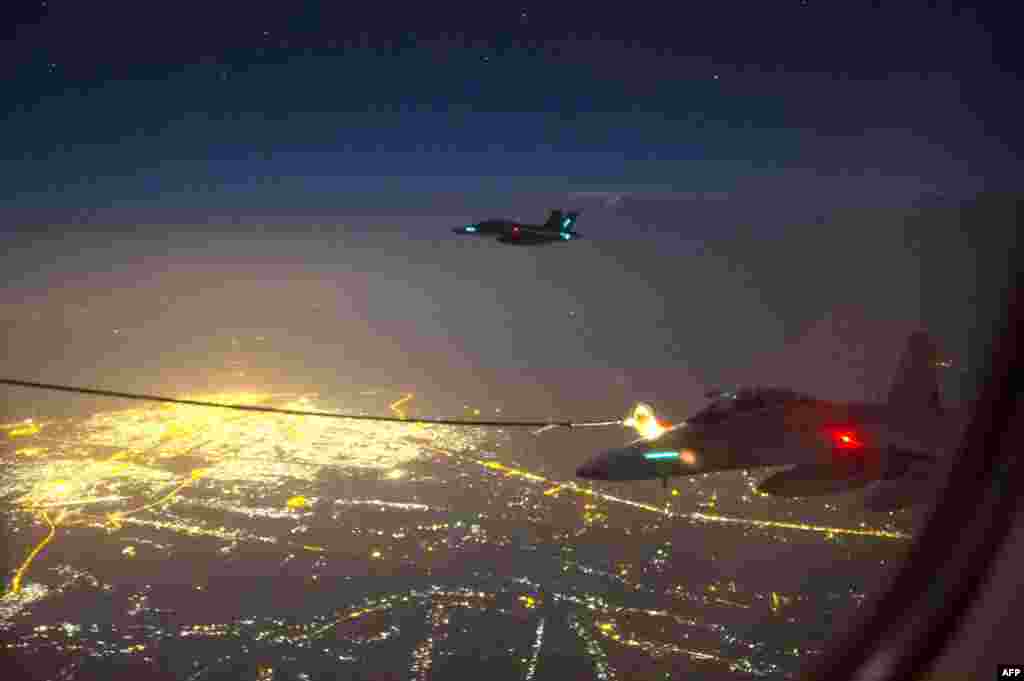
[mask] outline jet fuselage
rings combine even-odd
[[[492,237],[497,237],[497,241],[502,244],[526,246],[535,245],[544,245],[559,242],[577,240],[582,236],[573,229],[578,213],[569,213],[563,217],[562,211],[552,210],[547,222],[541,225],[529,224],[503,219],[492,219],[452,229],[456,234]]]
[[[871,485],[880,510],[899,505],[893,498],[909,492],[907,470],[914,471],[917,479],[928,475],[938,457],[956,442],[962,423],[954,414],[926,409],[910,413],[883,404],[830,402],[796,398],[751,410],[709,415],[704,412],[652,439],[640,439],[622,448],[605,451],[579,467],[576,474],[583,479],[610,481],[657,479],[742,469],[782,466],[792,467],[767,478],[759,488],[764,492],[788,498],[830,494]]]

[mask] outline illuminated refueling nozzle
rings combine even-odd
[[[638,403],[626,417],[623,421],[623,425],[635,429],[639,435],[645,439],[652,440],[660,436],[667,428],[657,420],[653,407],[644,403]]]

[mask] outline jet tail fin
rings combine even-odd
[[[938,349],[932,338],[926,332],[918,331],[910,334],[888,397],[888,402],[890,406],[906,409],[942,411],[937,370],[939,359]]]
[[[561,231],[570,231],[574,226],[580,212],[571,212],[565,213],[561,210],[555,209],[548,212],[549,216],[544,226],[549,229]]]
[[[556,230],[560,228],[563,218],[563,212],[560,210],[554,209],[549,211],[549,215],[544,226],[549,229]]]

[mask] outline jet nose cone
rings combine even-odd
[[[602,480],[607,480],[608,476],[606,469],[598,459],[593,459],[576,468],[576,476],[583,479]]]

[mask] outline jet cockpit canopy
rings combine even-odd
[[[814,400],[810,397],[786,388],[766,387],[755,386],[742,388],[732,391],[711,391],[705,395],[712,403],[686,421],[691,424],[707,424],[718,423],[735,414],[752,411],[793,402]]]

